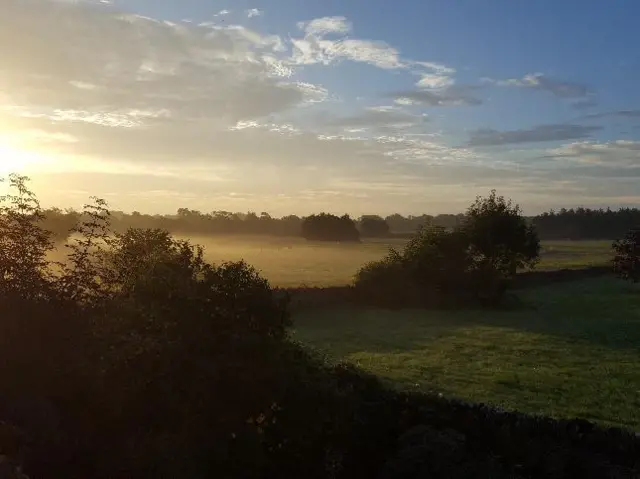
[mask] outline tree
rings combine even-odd
[[[470,207],[463,222],[452,229],[433,225],[420,228],[418,232],[406,245],[402,253],[392,251],[383,260],[367,264],[355,276],[356,289],[375,300],[398,305],[398,302],[407,301],[413,303],[433,305],[474,301],[483,305],[496,305],[502,298],[507,286],[506,279],[510,278],[521,268],[535,266],[539,256],[540,245],[534,228],[527,223],[518,206],[492,191],[488,198],[478,197]]]
[[[499,273],[504,277],[513,277],[518,269],[534,267],[539,259],[540,249],[540,242],[535,228],[526,221],[519,206],[501,196],[497,195],[494,189],[487,198],[477,197],[475,202],[468,208],[465,219],[460,228],[468,237],[474,259],[480,267],[492,269]]]
[[[23,298],[42,296],[49,288],[51,279],[48,268],[48,261],[46,257],[49,251],[53,249],[53,234],[41,226],[45,216],[36,197],[27,187],[28,177],[13,174],[8,177],[9,187],[9,193],[0,197],[0,296],[7,297],[16,294]]]
[[[302,225],[302,235],[306,240],[325,241],[342,241],[357,242],[360,238],[355,222],[346,214],[340,217],[331,214],[321,213],[304,218]]]
[[[614,251],[613,265],[614,271],[620,278],[637,283],[640,279],[640,228],[632,228],[625,236],[622,240],[617,240],[613,243],[612,247]]]
[[[365,216],[361,218],[359,226],[362,236],[369,237],[384,237],[388,236],[390,232],[390,228],[388,223],[383,219],[377,216]]]

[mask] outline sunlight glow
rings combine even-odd
[[[17,145],[5,136],[0,135],[0,177],[6,176],[11,173],[16,173],[25,174],[34,171],[39,168],[52,161],[44,155],[39,153],[28,151]]]

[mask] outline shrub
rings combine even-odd
[[[106,302],[99,330],[107,361],[105,365],[105,393],[112,396],[115,408],[110,412],[118,423],[135,425],[135,429],[119,431],[130,439],[120,452],[127,460],[127,468],[139,475],[157,475],[159,470],[170,477],[177,477],[193,468],[207,475],[233,463],[230,457],[236,457],[237,466],[245,468],[260,463],[262,430],[273,416],[272,405],[279,401],[286,378],[283,360],[289,317],[286,302],[276,299],[267,281],[244,262],[210,265],[202,259],[202,249],[172,238],[168,233],[157,230],[130,230],[114,239],[109,257],[113,270],[110,286],[119,293]]]
[[[0,418],[9,419],[35,440],[28,470],[37,477],[133,477],[206,477],[236,463],[239,468],[235,477],[246,477],[248,469],[262,465],[263,431],[273,416],[273,408],[283,395],[287,378],[283,351],[288,341],[289,316],[286,298],[276,298],[267,281],[245,262],[210,265],[203,260],[202,249],[157,230],[130,230],[114,236],[109,232],[109,214],[105,203],[99,200],[87,207],[70,243],[68,260],[59,266],[46,262],[46,253],[53,247],[49,235],[37,221],[42,216],[36,199],[26,188],[26,178],[11,176],[16,195],[6,197],[0,216],[0,235],[2,276],[0,306],[0,376],[3,386],[0,396]]]
[[[379,304],[398,306],[426,305],[435,306],[475,303],[492,307],[500,303],[507,288],[508,280],[512,279],[518,269],[535,266],[539,256],[539,242],[534,230],[526,224],[518,206],[492,192],[488,199],[479,198],[469,209],[465,221],[459,226],[449,231],[437,226],[422,227],[406,245],[402,253],[392,252],[381,261],[369,263],[355,275],[354,284],[361,297],[370,298]]]
[[[401,253],[394,249],[390,249],[388,253],[383,259],[370,262],[361,267],[354,277],[355,291],[359,298],[383,307],[401,307],[417,300],[417,293],[411,289],[411,284],[408,277],[408,273]]]
[[[640,279],[640,229],[634,228],[628,232],[622,240],[616,240],[612,246],[614,252],[613,265],[614,271],[620,278],[637,283]]]

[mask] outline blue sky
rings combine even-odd
[[[202,209],[267,210],[277,214],[318,212],[385,213],[460,212],[473,198],[494,188],[519,202],[528,213],[566,206],[615,206],[640,204],[640,52],[640,32],[636,27],[640,5],[630,1],[505,2],[496,0],[382,1],[324,1],[274,0],[269,2],[182,0],[3,0],[0,7],[0,96],[0,173],[17,170],[29,173],[45,202],[76,206],[90,194],[105,197],[116,208],[168,213],[180,206]]]

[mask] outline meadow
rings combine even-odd
[[[400,387],[436,392],[470,401],[490,403],[507,409],[559,417],[579,417],[607,424],[640,429],[640,364],[636,359],[640,345],[640,290],[612,277],[604,277],[550,285],[517,291],[523,307],[504,311],[431,311],[322,308],[318,310],[295,310],[295,338],[323,351],[333,359],[350,361]],[[215,263],[243,259],[258,269],[275,287],[323,287],[349,285],[354,274],[364,263],[382,258],[390,247],[401,248],[406,240],[371,240],[358,244],[315,243],[293,238],[230,236],[183,238],[204,246],[206,259]],[[542,252],[538,270],[574,269],[607,264],[611,258],[611,241],[542,241]]]
[[[301,311],[295,313],[296,337],[307,344],[322,350],[334,359],[347,359],[403,388],[433,391],[470,401],[490,403],[508,409],[560,417],[579,417],[607,424],[640,429],[640,364],[637,360],[640,334],[640,291],[614,278],[597,278],[535,288],[517,292],[524,306],[513,311],[390,311],[358,309]],[[315,243],[290,238],[192,237],[192,241],[204,246],[207,258],[214,262],[242,259],[255,266],[274,286],[287,287],[312,286],[338,286],[348,284],[360,266],[385,255],[389,247],[401,248],[406,240],[371,240],[358,244]],[[611,258],[611,241],[543,241],[539,270],[572,269],[607,264]]]
[[[390,247],[402,248],[407,239],[387,240],[366,240],[359,244],[310,242],[297,238],[230,236],[193,236],[186,239],[204,246],[207,259],[214,262],[243,259],[258,269],[276,287],[296,287],[303,286],[314,287],[337,286],[350,284],[354,275],[363,264],[382,258]],[[611,258],[611,241],[554,241],[543,243],[541,261],[537,269],[545,270],[567,268],[578,268],[606,264]]]
[[[482,402],[513,410],[559,417],[575,417],[640,430],[640,363],[637,356],[640,343],[640,290],[612,277],[605,277],[534,288],[518,292],[524,307],[508,311],[396,311],[364,310],[300,312],[295,318],[296,338],[326,353],[332,358],[350,361],[400,387],[435,392],[469,401]]]

